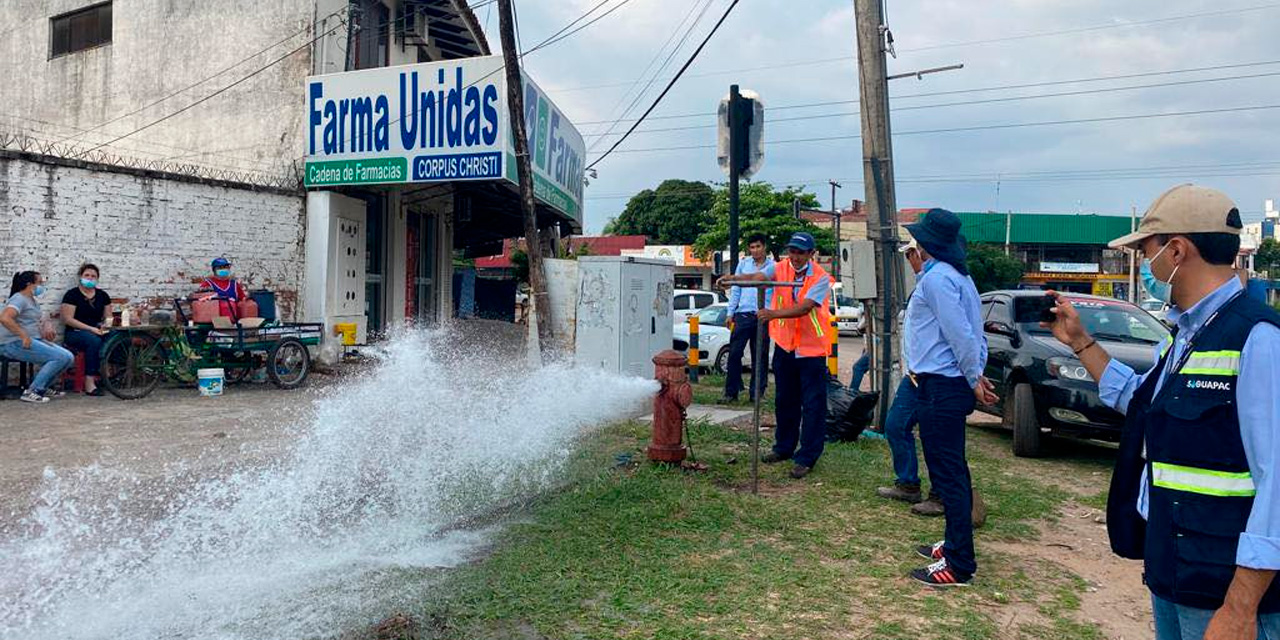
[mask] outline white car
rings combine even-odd
[[[687,322],[688,318],[705,308],[724,300],[718,293],[708,291],[676,289],[673,294],[673,319],[675,324]]]
[[[724,373],[727,369],[729,354],[730,332],[728,328],[727,304],[717,303],[702,309],[698,312],[699,324],[699,352],[700,365],[718,373]],[[673,326],[673,349],[687,353],[689,347],[690,325],[687,322]],[[743,362],[744,368],[750,369],[751,355],[749,349],[744,353]]]
[[[842,295],[837,294],[834,298],[831,312],[836,319],[839,333],[844,334],[861,335],[865,327],[863,316],[864,308],[862,303]]]
[[[1161,300],[1154,298],[1149,298],[1142,301],[1139,306],[1150,313],[1157,314],[1165,310],[1167,305]]]

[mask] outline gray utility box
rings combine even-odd
[[[578,259],[579,283],[575,344],[576,360],[579,366],[598,367],[610,372],[652,378],[654,374],[653,356],[658,352],[672,348],[674,262],[631,257],[585,256]]]

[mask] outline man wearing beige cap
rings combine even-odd
[[[1242,224],[1237,206],[1221,191],[1185,184],[1163,193],[1148,209],[1137,231],[1109,244],[1142,252],[1144,283],[1150,294],[1171,304],[1172,337],[1159,347],[1157,365],[1141,375],[1109,356],[1085,330],[1070,303],[1059,297],[1051,331],[1075,352],[1099,386],[1102,400],[1127,416],[1108,499],[1107,522],[1113,550],[1124,557],[1144,560],[1144,580],[1152,592],[1157,640],[1280,638],[1280,581],[1272,580],[1280,566],[1280,357],[1280,314],[1245,294],[1233,271]]]

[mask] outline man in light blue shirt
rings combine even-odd
[[[932,487],[942,500],[946,522],[944,541],[917,548],[917,552],[935,563],[911,573],[912,579],[931,587],[968,586],[977,568],[973,539],[972,482],[965,452],[966,419],[979,401],[990,405],[996,398],[982,375],[988,353],[981,320],[979,295],[967,270],[959,217],[945,209],[932,209],[918,222],[907,226],[925,262],[907,307],[904,332],[904,357],[910,381],[917,387],[917,417]]]
[[[1108,355],[1085,331],[1071,305],[1060,297],[1052,330],[1058,339],[1072,348],[1099,385],[1102,400],[1127,416],[1107,509],[1112,548],[1122,556],[1145,559],[1145,583],[1151,588],[1157,640],[1280,638],[1280,586],[1273,579],[1280,566],[1280,436],[1280,315],[1247,296],[1233,271],[1242,225],[1238,210],[1225,193],[1184,184],[1165,193],[1150,207],[1137,231],[1110,244],[1142,251],[1144,285],[1152,296],[1171,304],[1172,337],[1158,348],[1159,363],[1141,375]]]
[[[744,351],[749,345],[753,357],[758,352],[756,348],[758,300],[757,289],[734,286],[730,290],[727,316],[732,323],[724,396],[720,403],[735,403],[742,388],[742,363]],[[747,238],[748,259],[739,262],[735,275],[745,275],[761,273],[775,261],[768,255],[767,238],[762,234],[754,234]],[[764,355],[760,362],[752,362],[752,384],[749,390],[749,398],[754,401],[756,390],[763,391],[767,386],[767,376],[769,356],[769,341],[766,335],[762,351]],[[765,296],[767,301],[770,292],[766,289]]]

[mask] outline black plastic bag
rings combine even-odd
[[[871,422],[873,412],[879,397],[878,392],[861,393],[847,388],[834,377],[830,377],[828,382],[826,427],[825,438],[827,442],[856,442],[862,432]]]

